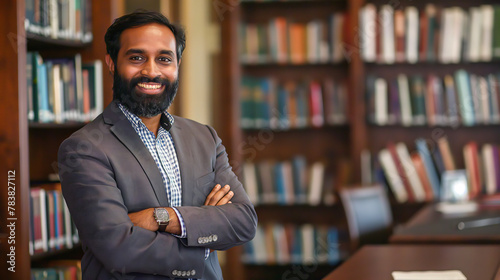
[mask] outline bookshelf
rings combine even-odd
[[[56,173],[54,169],[59,144],[74,131],[83,126],[84,122],[42,123],[28,121],[28,94],[26,65],[28,51],[36,51],[41,53],[43,57],[68,57],[80,53],[83,61],[104,60],[105,52],[104,38],[105,29],[116,16],[114,13],[116,1],[91,1],[92,11],[87,11],[87,15],[92,16],[92,28],[88,34],[92,34],[93,40],[80,40],[53,38],[25,31],[26,6],[34,5],[34,1],[18,1],[10,0],[5,3],[1,15],[2,19],[1,32],[8,35],[1,43],[2,55],[0,55],[1,79],[5,91],[1,98],[0,109],[2,117],[0,149],[4,159],[0,165],[6,181],[15,184],[15,193],[12,197],[7,191],[7,184],[0,196],[1,204],[6,206],[0,213],[0,218],[4,221],[11,221],[15,223],[15,230],[6,227],[7,223],[2,221],[0,229],[0,250],[4,256],[15,251],[15,257],[9,257],[12,263],[2,262],[0,275],[5,279],[30,279],[31,267],[44,265],[58,259],[81,259],[81,250],[77,244],[71,249],[53,250],[49,252],[30,256],[28,248],[30,225],[30,191],[32,187],[49,181],[49,174]],[[110,76],[103,74],[104,97],[102,102],[107,105],[112,99],[111,91],[112,83]],[[16,201],[13,205],[15,215],[11,216],[7,209],[8,201]],[[7,269],[15,265],[15,273]],[[68,5],[69,1],[64,1],[60,3]]]
[[[297,155],[303,155],[311,162],[324,157],[330,158],[330,164],[337,167],[325,171],[338,177],[339,163],[347,161],[350,166],[351,174],[345,182],[356,184],[361,183],[363,164],[360,155],[365,151],[370,151],[372,160],[376,159],[379,151],[387,147],[388,142],[403,142],[411,152],[416,151],[415,140],[421,138],[432,141],[435,137],[443,135],[447,137],[458,168],[464,168],[463,147],[470,141],[475,141],[480,145],[487,143],[498,143],[498,124],[486,123],[472,125],[412,124],[407,126],[400,123],[378,125],[369,120],[372,108],[367,103],[367,78],[371,75],[391,80],[401,74],[409,76],[420,75],[425,78],[430,72],[441,77],[448,74],[453,75],[461,69],[479,76],[498,72],[499,60],[495,59],[476,61],[441,61],[396,61],[392,63],[382,63],[364,59],[364,47],[358,39],[360,35],[360,12],[367,3],[373,3],[377,10],[383,5],[395,5],[397,9],[404,9],[408,6],[415,6],[419,12],[425,9],[426,4],[432,2],[360,0],[332,1],[217,1],[220,5],[217,11],[222,30],[222,49],[221,72],[224,83],[220,97],[222,110],[216,113],[216,120],[220,123],[217,129],[228,150],[233,168],[245,179],[243,170],[247,161],[257,162],[266,160],[286,161]],[[240,123],[245,110],[241,103],[247,96],[246,77],[275,78],[277,84],[288,79],[297,80],[310,78],[320,80],[326,77],[336,77],[347,82],[348,95],[347,104],[347,123],[342,125],[297,128],[249,127]],[[346,15],[346,33],[343,39],[343,53],[347,60],[343,62],[310,62],[276,59],[275,54],[259,44],[261,28],[274,19],[284,17],[288,23],[305,22],[324,17],[336,11],[343,11]],[[260,203],[256,206],[260,224],[294,222],[298,224],[309,221],[314,225],[323,224],[335,225],[342,229],[345,222],[341,218],[344,214],[338,203],[331,206],[289,205]],[[241,264],[240,258],[246,253],[242,247],[229,250],[225,276],[231,279],[274,279],[265,272],[272,271],[275,277],[281,277],[292,265]],[[397,203],[395,197],[391,194],[391,206],[396,224],[405,221],[428,202],[413,202]],[[440,7],[459,7],[468,12],[470,8],[497,2],[488,0],[474,1],[467,0],[453,1],[435,3]],[[321,218],[326,213],[339,219]],[[253,36],[255,42],[251,44],[246,36]],[[250,26],[250,30],[241,26]]]

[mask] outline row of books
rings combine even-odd
[[[257,128],[284,129],[314,127],[321,127],[327,125],[341,125],[347,123],[347,88],[345,83],[331,79],[326,79],[322,81],[315,80],[304,82],[296,82],[292,80],[278,81],[273,78],[264,78],[244,76],[241,82],[241,127],[245,129]]]
[[[76,0],[25,0],[25,30],[30,33],[55,39],[59,39],[79,41],[84,43],[91,42],[93,38],[92,31],[92,1]]]
[[[88,63],[82,63],[81,55],[77,53],[74,57],[60,58],[44,58],[37,52],[27,52],[27,67],[28,119],[33,122],[50,122],[61,123],[69,121],[73,121],[86,122],[91,120],[103,111],[103,72],[102,63],[99,59]]]
[[[435,142],[428,142],[423,139],[415,140],[416,147],[415,151],[410,152],[404,143],[388,143],[386,147],[378,152],[378,161],[376,165],[380,167],[382,172],[375,167],[375,174],[381,172],[385,177],[375,176],[374,181],[386,182],[399,203],[438,200],[442,198],[442,186],[441,181],[443,172],[462,169],[456,165],[455,157],[451,151],[449,141],[446,136],[438,138]],[[480,146],[473,140],[464,145],[462,152],[468,183],[468,197],[473,199],[479,196],[500,193],[500,159],[499,146],[487,143]]]
[[[61,192],[59,184],[54,183],[37,187],[30,188],[30,236],[29,247],[30,255],[59,250],[66,248],[73,248],[75,244],[79,243],[79,236]]]
[[[419,125],[440,126],[455,126],[461,124],[467,126],[482,124],[500,124],[500,86],[499,82],[500,74],[490,74],[485,76],[473,74],[463,70],[458,70],[452,75],[446,75],[442,78],[432,74],[428,75],[425,80],[421,74],[408,77],[401,73],[397,78],[388,80],[371,75],[367,77],[366,91],[367,95],[367,116],[370,123],[380,125],[400,124],[404,126]]]
[[[36,267],[31,269],[31,279],[34,280],[82,280],[81,262],[78,260],[58,260],[56,261],[50,261],[47,267],[40,268]]]
[[[306,22],[298,22],[282,17],[277,17],[272,19],[267,23],[240,23],[240,47],[241,61],[248,64],[259,63],[288,63],[295,64],[318,63],[337,63],[345,60],[343,49],[344,33],[346,17],[343,12],[338,12],[333,14],[326,19],[317,19]]]
[[[376,5],[369,3],[359,10],[359,47],[361,56],[364,61],[391,64],[397,62],[406,62],[410,63],[423,62],[457,63],[461,61],[473,62],[484,61],[489,61],[500,58],[500,5],[485,5],[470,7],[467,11],[460,7],[438,7],[434,4],[427,4],[424,10],[419,11],[416,7],[410,6],[403,9],[395,9],[390,5],[381,5],[377,11]]]
[[[244,245],[243,262],[250,264],[265,264],[269,265],[278,264],[302,264],[306,265],[325,264],[335,265],[345,258],[345,252],[341,251],[339,240],[339,233],[336,228],[328,226],[314,226],[310,224],[298,225],[273,223],[273,224],[258,225],[254,239]]]
[[[296,156],[292,159],[287,161],[281,161],[265,160],[253,163],[249,161],[243,164],[243,180],[245,188],[250,199],[254,205],[263,204],[271,204],[288,205],[301,204],[318,205],[320,204],[331,205],[336,202],[331,176],[327,171],[326,164],[320,161],[311,163],[307,163],[306,159],[302,156]]]

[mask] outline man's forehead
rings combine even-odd
[[[122,33],[120,37],[120,45],[127,49],[123,51],[126,51],[131,48],[136,49],[146,49],[153,46],[157,46],[161,44],[165,46],[166,50],[175,50],[175,37],[172,31],[167,26],[154,23],[141,26],[126,29]]]

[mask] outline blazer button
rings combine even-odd
[[[181,276],[184,277],[186,276],[186,271],[182,271]]]
[[[214,234],[213,237],[213,242],[216,242],[218,238],[218,236]]]
[[[187,277],[191,276],[191,271],[187,271],[186,274],[186,276],[189,276]]]
[[[199,244],[203,244],[203,239],[204,238],[200,237],[199,236],[198,241]]]
[[[191,272],[191,276],[195,276],[196,272],[197,271],[193,270]]]
[[[172,272],[172,276],[173,275],[177,276],[177,272],[178,274],[177,270],[173,270]]]
[[[208,242],[212,242],[213,239],[213,235],[212,235],[208,237]]]

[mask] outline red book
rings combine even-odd
[[[310,112],[311,122],[312,127],[319,127],[323,126],[324,122],[323,105],[323,99],[321,85],[316,81],[312,81],[309,86],[310,90],[309,99]]]
[[[469,183],[469,198],[474,198],[478,196],[481,192],[481,176],[479,166],[478,147],[476,142],[468,142],[463,149],[465,165],[468,177]]]
[[[411,159],[416,171],[417,171],[419,177],[425,192],[425,201],[432,201],[434,197],[432,187],[431,185],[425,169],[424,163],[419,153],[415,152],[411,154]]]
[[[390,141],[387,145],[387,149],[390,153],[397,169],[398,174],[402,180],[403,184],[408,196],[408,202],[415,202],[416,200],[412,188],[408,179],[405,173],[404,168],[402,164],[400,159],[397,154],[395,144],[391,142]]]

